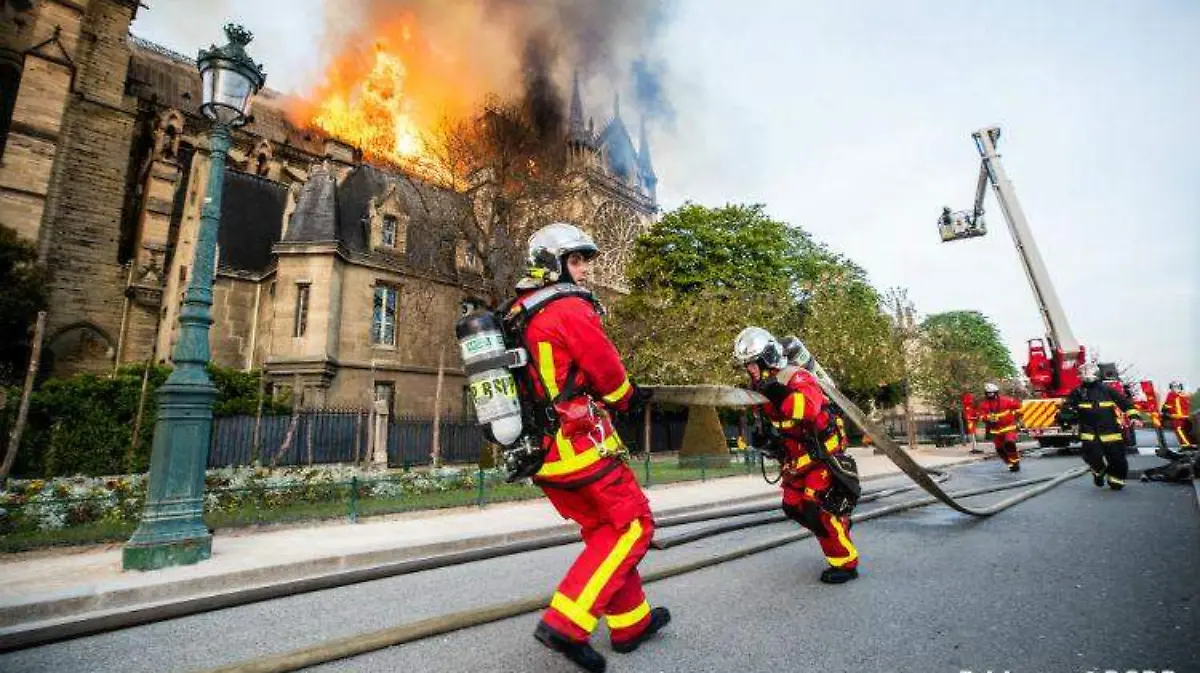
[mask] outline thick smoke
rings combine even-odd
[[[597,79],[617,91],[631,84],[643,115],[669,119],[673,112],[660,83],[665,72],[663,63],[653,59],[655,43],[670,11],[670,0],[371,0],[350,3],[343,0],[327,0],[325,46],[332,56],[356,45],[370,45],[382,27],[394,25],[397,17],[411,17],[423,49],[452,65],[443,76],[453,78],[461,96],[481,103],[488,94],[507,96],[520,90],[547,130],[565,119],[566,86],[577,69],[585,80]]]

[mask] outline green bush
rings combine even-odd
[[[69,475],[105,475],[142,472],[148,469],[157,409],[157,390],[168,378],[172,368],[152,365],[147,383],[145,406],[137,446],[131,446],[144,369],[143,364],[121,367],[111,375],[83,374],[63,379],[50,379],[44,382],[31,398],[28,419],[13,475],[27,477],[51,477]],[[209,366],[209,373],[218,391],[213,413],[217,416],[255,414],[258,404],[259,372],[245,372]],[[10,428],[20,399],[19,391],[10,391],[0,424]],[[287,405],[265,399],[263,414],[287,413]]]

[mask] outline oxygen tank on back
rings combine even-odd
[[[510,357],[504,339],[500,321],[491,311],[480,311],[465,316],[457,321],[455,331],[459,343],[470,392],[479,424],[487,429],[495,441],[505,447],[513,446],[521,436],[523,428],[521,407],[516,383],[509,369]]]

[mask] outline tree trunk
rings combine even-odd
[[[256,468],[261,464],[261,440],[262,416],[264,404],[265,384],[265,368],[260,373],[258,385],[255,422],[252,439],[251,462]]]
[[[17,417],[9,439],[7,450],[3,462],[0,466],[0,487],[6,484],[8,477],[16,458],[28,412],[33,386],[39,366],[47,312],[40,310],[36,319],[30,358]]]
[[[273,468],[277,466],[279,460],[289,449],[294,439],[299,420],[300,398],[301,394],[299,377],[297,374],[293,381],[292,413],[284,439],[279,449],[272,457],[270,463]]]
[[[140,438],[140,433],[144,415],[144,405],[147,393],[149,373],[154,357],[153,351],[150,357],[146,360],[141,383],[138,406],[135,417],[135,421],[130,445],[125,458],[125,471],[133,474],[137,448]]]
[[[432,433],[431,461],[434,468],[441,467],[442,463],[440,440],[441,405],[444,375],[444,361],[445,349],[444,344],[440,351],[437,377],[435,391],[434,411]]]
[[[904,401],[904,411],[906,431],[908,447],[911,450],[915,449],[917,444],[915,422],[912,415],[910,400],[910,395],[907,384]]]

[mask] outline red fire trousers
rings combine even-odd
[[[638,637],[648,625],[650,608],[645,596],[637,566],[647,551],[654,531],[654,523],[648,502],[631,469],[622,463],[593,483],[570,491],[543,485],[547,497],[561,515],[579,524],[585,547],[559,584],[549,607],[543,615],[543,621],[566,638],[579,642],[589,639],[601,616],[606,619],[612,642],[623,643]]]

